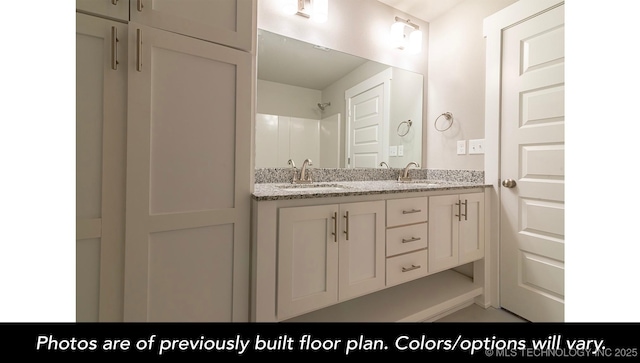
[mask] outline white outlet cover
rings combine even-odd
[[[397,155],[399,156],[403,156],[404,154],[403,145],[398,145],[397,148]]]
[[[469,140],[469,154],[484,154],[484,139],[476,139],[474,140]]]
[[[466,140],[459,140],[457,143],[457,153],[458,155],[462,155],[466,154]]]
[[[389,156],[397,156],[397,151],[398,153],[397,146],[390,146],[389,149]]]

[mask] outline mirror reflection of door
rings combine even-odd
[[[348,149],[347,154],[346,166],[350,168],[376,168],[382,160],[388,163],[388,139],[387,134],[389,118],[389,96],[385,95],[390,91],[391,71],[390,69],[373,77],[346,91],[345,96],[348,108],[347,127],[347,137],[346,144]]]

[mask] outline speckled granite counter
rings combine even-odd
[[[254,188],[253,199],[258,201],[277,200],[348,196],[367,195],[433,191],[434,190],[450,190],[474,188],[482,188],[491,186],[483,183],[471,182],[439,181],[429,180],[417,180],[413,182],[403,183],[393,180],[376,180],[374,181],[355,181],[323,182],[313,183],[312,185],[283,183],[257,183]]]

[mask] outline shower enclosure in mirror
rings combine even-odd
[[[288,159],[300,164],[306,159],[311,159],[315,168],[359,168],[404,167],[411,161],[421,162],[422,147],[423,76],[419,74],[261,30],[258,34],[257,73],[256,157],[255,168],[289,167]]]

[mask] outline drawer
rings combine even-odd
[[[428,244],[428,224],[426,223],[419,224],[387,229],[386,236],[386,255],[387,257],[417,250],[427,248]]]
[[[427,197],[422,197],[418,198],[396,199],[387,201],[387,227],[391,227],[396,226],[426,222],[428,217],[428,201]]]
[[[395,285],[425,276],[427,273],[427,260],[428,262],[427,250],[421,250],[415,252],[388,258],[386,262],[386,282],[387,286]]]

